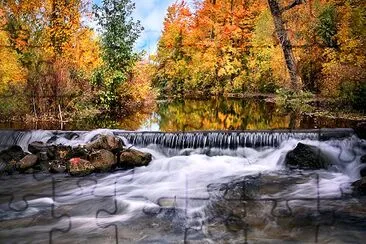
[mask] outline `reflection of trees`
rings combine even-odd
[[[75,129],[77,130],[81,128],[84,130],[88,130],[92,129],[103,128],[119,129],[128,130],[137,130],[142,127],[142,126],[152,115],[156,107],[156,103],[150,103],[144,105],[138,110],[136,112],[122,118],[104,117],[97,117],[80,121],[73,123],[67,125],[67,129]]]
[[[251,100],[236,100],[214,99],[216,100],[200,101],[194,100],[176,101],[169,103],[159,105],[158,112],[161,117],[160,124],[160,130],[165,131],[179,131],[202,130],[232,130],[259,129],[282,128],[288,128],[290,121],[290,116],[279,112],[274,104],[268,104],[263,101]]]

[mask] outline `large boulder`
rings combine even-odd
[[[90,162],[86,160],[79,158],[73,158],[69,160],[67,166],[67,170],[71,176],[83,176],[88,175],[94,172],[95,168],[93,164]]]
[[[30,155],[27,155],[19,161],[16,163],[16,167],[18,171],[23,172],[24,172],[30,168],[31,168],[36,165],[38,161],[38,157],[37,156],[33,154],[28,154]]]
[[[107,135],[103,135],[101,136],[95,140],[85,145],[85,148],[88,150],[98,150],[103,149],[112,151],[115,150],[119,149],[123,147],[123,141],[118,138],[114,136]]]
[[[99,172],[106,172],[112,170],[110,169],[114,169],[117,163],[115,156],[112,152],[108,151],[109,150],[101,149],[103,150],[96,151],[90,154],[89,156],[91,164],[94,166],[96,171]]]
[[[149,153],[145,153],[134,149],[127,149],[120,152],[119,156],[118,165],[122,167],[128,167],[126,168],[133,167],[144,166],[148,165],[151,161],[153,156]]]
[[[305,144],[301,143],[298,143],[294,150],[289,151],[286,156],[285,160],[285,164],[291,168],[295,168],[308,170],[321,169],[327,168],[331,165],[331,161],[320,151],[320,149],[315,146]]]

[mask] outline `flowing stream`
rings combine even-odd
[[[360,178],[360,157],[366,153],[366,143],[347,129],[302,131],[225,131],[178,133],[129,132],[118,130],[99,129],[92,131],[0,131],[0,150],[16,143],[26,149],[30,142],[37,141],[74,146],[87,143],[100,134],[116,135],[123,139],[127,147],[132,147],[153,154],[153,161],[147,166],[105,174],[96,174],[85,177],[72,177],[62,174],[50,175],[42,174],[1,176],[0,181],[0,243],[212,243],[281,243],[285,242],[304,243],[362,243],[366,234],[366,198],[353,194],[351,183]],[[333,161],[333,166],[326,170],[288,170],[284,164],[284,159],[287,152],[295,148],[299,142],[316,146]]]

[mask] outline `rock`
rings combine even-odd
[[[360,176],[362,177],[366,177],[366,167],[362,167],[364,168],[361,168],[360,172]]]
[[[355,192],[358,193],[362,194],[366,194],[366,177],[362,177],[361,179],[354,182],[352,184],[353,187]]]
[[[50,162],[50,172],[53,173],[62,173],[66,172],[67,168],[67,166],[65,162],[57,160],[54,160]]]
[[[133,167],[144,166],[148,165],[151,161],[152,159],[152,155],[149,153],[140,152],[140,151],[132,149],[125,149],[127,150],[123,150],[119,155],[119,166],[124,167]]]
[[[301,143],[298,143],[295,149],[287,153],[285,160],[285,164],[291,168],[308,169],[313,169],[311,170],[318,169],[327,168],[331,165],[331,161],[320,151],[320,149],[314,146],[309,145]]]
[[[68,146],[58,145],[56,147],[55,159],[60,160],[67,159],[67,160],[71,158],[70,156],[69,158],[69,152],[72,151],[72,147]]]
[[[27,155],[22,149],[20,146],[14,145],[7,149],[0,152],[0,174],[4,173],[8,174],[12,174],[17,171],[16,170],[16,163]]]
[[[22,159],[18,162],[16,163],[16,167],[18,170],[19,171],[23,172],[37,164],[38,160],[38,157],[36,155],[30,154],[28,155],[27,155]]]
[[[104,149],[97,151],[90,154],[89,156],[91,164],[94,166],[96,171],[99,172],[105,172],[109,171],[114,168],[115,168],[116,164],[117,164],[115,156],[112,152],[111,152],[107,150]]]
[[[360,163],[365,164],[366,164],[366,155],[363,155],[360,159]]]
[[[35,141],[37,142],[33,142],[28,145],[28,151],[32,153],[33,154],[39,155],[42,153],[47,155],[47,160],[50,160],[55,158],[56,156],[56,147],[55,145],[45,144],[46,143]]]
[[[70,148],[70,149],[66,155],[65,154],[65,159],[70,160],[68,159],[75,158],[79,158],[87,160],[89,156],[89,153],[87,149],[83,147],[79,146],[78,147]]]
[[[79,158],[73,158],[69,160],[67,165],[67,169],[70,175],[75,176],[83,176],[91,174],[95,169],[94,165],[90,162],[86,160]]]
[[[41,172],[46,173],[50,172],[51,161],[40,161],[37,165],[33,167],[34,170]]]
[[[366,139],[366,122],[361,122],[357,124],[354,129],[355,132],[360,139]]]
[[[3,173],[8,174],[10,175],[15,173],[16,171],[16,163],[18,163],[14,160],[9,161],[11,162],[0,162],[0,175],[5,174]]]
[[[47,152],[40,152],[39,154],[38,152],[39,158],[39,160],[42,161],[47,161],[48,159]]]
[[[20,146],[16,145],[14,145],[7,149],[0,152],[0,161],[7,163],[13,160],[18,161],[20,160],[27,155]]]
[[[88,150],[97,150],[101,149],[110,150],[115,150],[123,147],[123,142],[119,138],[112,136],[106,135],[102,135],[97,139],[85,145],[85,148]]]
[[[78,138],[79,136],[77,133],[73,132],[67,132],[64,134],[64,138],[68,140],[70,140]]]

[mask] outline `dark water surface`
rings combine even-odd
[[[218,130],[247,130],[270,129],[305,129],[328,128],[353,128],[358,122],[348,119],[319,117],[309,116],[299,112],[295,112],[262,100],[250,99],[222,99],[200,100],[191,100],[187,99],[176,101],[160,101],[150,108],[141,110],[125,118],[117,120],[101,118],[97,118],[60,125],[59,123],[0,123],[0,128],[7,129],[53,129],[76,130],[88,130],[100,128],[109,128],[129,130],[168,131]]]

